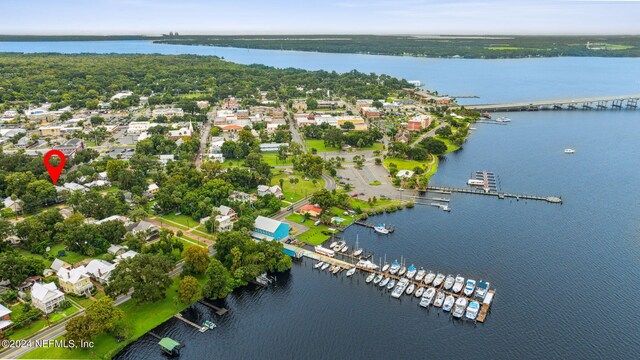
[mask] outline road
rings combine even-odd
[[[206,122],[203,126],[201,133],[200,144],[200,148],[196,157],[195,164],[197,169],[200,170],[201,163],[203,158],[207,152],[207,148],[211,127],[211,122],[208,118]],[[215,112],[215,107],[214,110]]]

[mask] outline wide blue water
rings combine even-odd
[[[312,261],[297,262],[289,273],[280,275],[276,286],[265,289],[241,289],[221,303],[231,311],[220,318],[198,303],[183,315],[198,322],[213,318],[219,328],[203,334],[173,318],[153,331],[185,343],[181,358],[259,359],[404,358],[576,358],[637,359],[640,352],[640,290],[640,189],[640,111],[567,112],[509,113],[513,121],[507,126],[480,124],[460,152],[447,155],[431,183],[462,187],[473,170],[491,170],[498,174],[502,191],[563,196],[563,206],[533,201],[502,200],[470,195],[453,195],[450,214],[431,207],[421,207],[381,216],[375,220],[396,225],[397,232],[386,238],[359,227],[349,228],[344,235],[353,246],[357,235],[362,246],[389,261],[404,256],[408,262],[434,270],[490,281],[498,291],[490,314],[484,324],[454,321],[440,311],[419,309],[416,298],[393,299],[379,289],[364,283],[364,277],[343,278],[312,270]],[[157,45],[146,42],[111,42],[107,43],[0,43],[0,51],[207,53],[222,56],[231,61],[343,71],[353,68],[421,80],[444,93],[480,95],[478,102],[484,102],[639,93],[640,59],[571,58],[507,60],[447,60]],[[155,338],[146,335],[119,354],[120,359],[154,359],[162,357]],[[565,147],[576,148],[576,155],[563,154]]]

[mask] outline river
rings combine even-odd
[[[403,256],[416,266],[488,281],[498,290],[492,311],[484,324],[454,321],[440,311],[419,309],[417,298],[394,299],[364,281],[363,276],[338,277],[314,270],[310,261],[296,262],[289,273],[279,275],[275,286],[264,289],[245,288],[235,292],[221,303],[231,311],[220,318],[198,303],[182,314],[199,322],[212,318],[219,327],[203,334],[173,318],[153,331],[185,343],[181,358],[260,359],[302,358],[307,359],[355,358],[451,358],[472,357],[499,359],[527,358],[636,358],[640,350],[640,292],[636,287],[640,274],[640,193],[637,186],[640,174],[640,112],[632,111],[509,113],[513,121],[507,126],[479,124],[461,151],[447,155],[431,184],[463,186],[472,171],[491,170],[497,173],[502,191],[563,196],[564,205],[453,194],[450,214],[427,206],[379,216],[374,220],[396,225],[397,231],[386,238],[359,227],[351,227],[343,234],[352,246],[358,236],[361,246],[390,261]],[[519,101],[599,95],[637,94],[640,76],[640,59],[567,58],[504,60],[466,60],[310,53],[162,45],[141,41],[111,42],[0,43],[0,51],[192,53],[222,56],[231,61],[313,69],[374,71],[419,80],[444,94],[481,96],[471,102]],[[118,354],[118,359],[154,359],[162,357],[156,339],[147,334]],[[567,146],[577,149],[573,156],[562,153]]]

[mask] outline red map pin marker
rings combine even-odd
[[[44,159],[44,164],[49,174],[54,185],[56,184],[63,169],[66,161],[65,155],[61,151],[57,150],[50,150],[45,154]],[[60,159],[60,164],[57,166],[52,166],[50,163],[50,158],[53,156],[58,156]]]

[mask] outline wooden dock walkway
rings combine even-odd
[[[357,220],[352,223],[355,224],[372,229],[374,229],[375,225],[371,224],[361,220]],[[390,233],[394,232],[395,228],[391,226],[386,226],[387,230],[389,230],[389,234]]]
[[[173,316],[189,325],[193,326],[195,328],[200,332],[204,332],[209,329],[207,328],[209,327],[199,325],[185,318],[179,313]]]
[[[225,314],[229,311],[225,308],[220,308],[212,304],[206,302],[202,300],[200,300],[197,302],[212,309],[216,310],[216,314],[221,316]]]
[[[490,304],[486,304],[482,303],[481,306],[480,311],[476,319],[477,321],[482,323],[485,321],[486,317],[488,314],[490,307],[493,302],[493,297]],[[495,290],[490,290],[487,292],[494,295],[491,296],[494,296],[495,292]]]
[[[561,197],[551,196],[541,196],[522,194],[514,194],[498,192],[489,192],[474,190],[475,189],[456,188],[437,186],[431,186],[431,185],[427,187],[429,191],[435,190],[436,191],[445,191],[461,193],[481,195],[488,196],[494,196],[500,199],[509,198],[513,198],[517,200],[532,200],[545,201],[551,203],[555,203],[562,204],[563,201]]]

